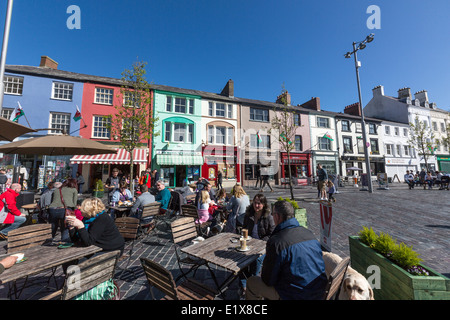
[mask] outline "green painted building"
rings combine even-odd
[[[160,134],[153,139],[152,152],[152,169],[157,169],[159,172],[159,178],[164,181],[166,187],[181,187],[194,181],[197,181],[201,174],[201,167],[203,163],[201,133],[201,96],[193,94],[161,90],[156,89],[154,92],[154,109],[156,121],[154,130]]]

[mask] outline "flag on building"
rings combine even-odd
[[[18,106],[15,108],[11,114],[10,119],[11,121],[18,122],[18,119],[25,114],[20,104],[20,102],[18,102]]]
[[[81,112],[80,113],[79,109],[77,105],[77,110],[73,118],[74,121],[80,121],[78,120],[82,119]]]
[[[259,131],[259,129],[257,133],[257,138],[259,143],[262,143],[262,139],[260,134]]]
[[[437,147],[432,148],[432,146],[428,146],[428,148],[433,156],[434,154],[434,153],[437,149]]]
[[[322,137],[325,138],[331,141],[334,141],[331,136],[327,133]]]
[[[280,135],[281,138],[288,143],[288,145],[292,144],[292,140],[291,142],[286,136],[284,132],[283,131]]]

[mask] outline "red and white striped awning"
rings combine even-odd
[[[124,149],[118,148],[116,154],[110,154],[88,155],[77,155],[70,159],[71,164],[130,164],[130,156],[129,152]],[[133,152],[133,163],[143,163],[147,162],[147,157],[148,149],[135,149]]]

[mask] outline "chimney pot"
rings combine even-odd
[[[312,99],[300,105],[301,107],[313,110],[320,111],[320,98],[318,97],[313,97]]]
[[[58,67],[58,63],[49,57],[47,56],[41,56],[40,67],[47,68],[55,69],[55,71]]]
[[[358,116],[361,116],[361,111],[359,102],[358,102],[351,105],[346,106],[344,109],[344,113],[346,114]]]
[[[222,95],[233,98],[234,96],[234,83],[232,79],[229,79],[227,83],[223,89],[220,95]]]

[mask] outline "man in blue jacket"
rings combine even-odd
[[[266,245],[266,256],[263,263],[261,277],[250,277],[247,282],[246,300],[258,300],[264,298],[271,300],[314,300],[323,299],[327,280],[321,246],[310,230],[299,225],[294,215],[294,209],[288,201],[277,201],[274,205],[272,213],[276,227]]]

